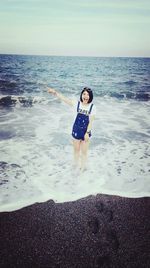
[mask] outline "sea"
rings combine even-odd
[[[63,202],[74,201],[91,195],[104,194],[135,198],[150,196],[150,58],[114,57],[91,57],[12,55],[0,55],[0,211],[13,211],[37,202],[43,202],[51,199],[58,203]],[[52,87],[70,99],[79,99],[81,90],[85,87],[90,87],[93,91],[94,97],[93,101],[97,111],[93,124],[86,168],[84,172],[75,170],[73,164],[73,150],[71,133],[74,117],[72,108],[47,92],[47,87]]]

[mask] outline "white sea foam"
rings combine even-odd
[[[52,199],[57,202],[62,202],[75,200],[93,194],[99,193],[112,194],[130,197],[135,197],[150,196],[150,185],[149,181],[150,173],[150,164],[149,160],[150,152],[150,142],[149,118],[148,114],[149,106],[149,102],[141,102],[125,100],[119,101],[112,98],[100,98],[96,97],[95,101],[97,108],[97,115],[93,127],[93,132],[88,157],[87,170],[83,173],[77,173],[72,169],[73,152],[71,135],[71,131],[73,116],[71,108],[64,104],[56,100],[54,102],[36,103],[33,107],[27,108],[16,106],[13,112],[1,117],[6,119],[1,121],[1,130],[9,136],[1,140],[1,160],[5,162],[1,166],[0,211],[6,211],[15,210],[33,203]]]

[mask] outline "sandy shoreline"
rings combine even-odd
[[[0,267],[28,268],[32,267],[39,268],[49,267],[50,268],[60,267],[71,268],[113,267],[118,268],[133,267],[137,268],[150,267],[150,201],[150,197],[138,198],[127,198],[100,194],[95,196],[91,196],[74,202],[59,203],[55,204],[52,200],[42,203],[37,203],[13,212],[4,212],[0,213]]]

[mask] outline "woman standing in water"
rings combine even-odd
[[[96,113],[96,108],[94,104],[92,103],[93,99],[93,93],[91,89],[87,87],[84,87],[80,95],[80,100],[76,102],[67,98],[62,94],[52,88],[48,88],[48,93],[52,94],[69,105],[75,108],[77,114],[73,125],[72,132],[73,142],[74,154],[74,158],[75,166],[80,168],[82,172],[83,171],[84,171],[87,160],[87,155],[89,144],[89,140],[91,136],[92,123],[95,117]],[[81,155],[81,164],[80,161],[80,153]]]

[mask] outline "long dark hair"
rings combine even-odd
[[[82,97],[82,95],[85,91],[88,92],[89,96],[89,100],[88,103],[91,103],[93,99],[93,93],[91,89],[87,87],[84,87],[80,95],[80,101],[83,102]]]

